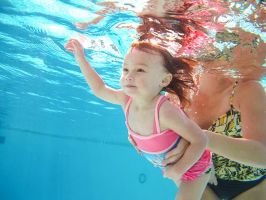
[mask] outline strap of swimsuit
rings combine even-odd
[[[157,134],[160,133],[159,115],[159,111],[161,106],[167,99],[165,96],[161,95],[158,100],[155,108],[154,121],[153,130],[153,134]]]
[[[124,110],[126,117],[127,119],[128,115],[128,112],[130,104],[132,100],[131,96],[130,98],[129,96],[126,101],[125,109]]]
[[[161,106],[163,102],[167,100],[167,98],[165,96],[161,95],[158,100],[155,107],[154,121],[153,130],[153,134],[155,134],[160,133],[159,118],[159,111]],[[128,117],[129,107],[132,101],[132,98],[129,97],[127,100],[125,108],[126,121]]]
[[[230,96],[229,101],[231,108],[234,108],[233,104],[233,100],[235,93],[235,89],[238,83],[238,81],[236,81],[233,86],[233,88]]]

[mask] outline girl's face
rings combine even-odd
[[[170,82],[172,77],[170,73],[167,71],[163,65],[163,59],[161,55],[155,52],[146,52],[139,50],[133,47],[126,56],[123,66],[122,71],[120,82],[122,88],[127,95],[132,96],[140,95],[141,96],[157,95],[161,91],[163,87],[167,86]]]

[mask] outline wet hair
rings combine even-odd
[[[174,42],[179,44],[184,45],[185,37],[188,33],[188,29],[186,27],[183,22],[176,20],[167,20],[166,18],[162,18],[149,15],[143,15],[139,17],[142,19],[142,23],[137,27],[137,31],[139,36],[139,41],[144,41],[152,39],[157,39],[155,40],[160,41],[160,45],[163,46],[170,46],[166,43],[170,43]]]
[[[132,49],[135,49],[149,53],[157,53],[162,56],[163,61],[163,65],[168,72],[172,74],[172,79],[170,83],[164,88],[161,90],[172,94],[177,95],[180,100],[181,106],[183,107],[187,107],[190,103],[190,96],[196,89],[196,85],[193,78],[193,70],[195,65],[196,67],[197,62],[191,59],[183,58],[179,57],[175,57],[171,55],[168,50],[161,46],[150,42],[142,41],[135,41],[131,46]]]
[[[188,18],[176,18],[171,15],[168,12],[167,15],[163,17],[158,17],[150,15],[140,15],[142,22],[136,29],[138,34],[139,40],[142,41],[156,40],[161,46],[165,47],[173,54],[177,56],[184,56],[192,58],[200,61],[200,58],[205,54],[207,49],[210,48],[214,38],[209,37],[206,30],[196,21],[192,19]]]

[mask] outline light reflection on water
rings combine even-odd
[[[119,89],[120,69],[125,55],[131,43],[137,36],[135,29],[141,21],[136,15],[152,13],[156,15],[162,15],[166,7],[170,16],[178,18],[185,13],[187,18],[192,17],[204,27],[212,27],[207,32],[211,38],[221,27],[218,21],[222,22],[227,30],[216,42],[216,49],[220,49],[218,55],[222,58],[228,56],[225,52],[233,52],[231,47],[240,46],[241,37],[232,34],[232,24],[245,28],[249,27],[251,32],[265,39],[265,33],[262,25],[265,21],[255,12],[259,8],[246,2],[232,3],[229,12],[220,1],[212,1],[212,9],[205,8],[208,12],[214,14],[207,17],[211,21],[204,20],[205,10],[198,6],[191,6],[189,11],[179,10],[178,15],[170,10],[174,7],[167,1],[146,1],[141,4],[137,1],[123,1],[116,3],[93,1],[44,1],[38,0],[24,1],[7,0],[9,1],[1,1],[0,21],[1,25],[0,34],[1,44],[0,49],[1,55],[0,72],[1,86],[0,86],[2,101],[5,101],[3,110],[20,112],[16,118],[23,119],[28,119],[37,124],[37,118],[33,116],[44,114],[49,122],[50,115],[58,120],[63,116],[67,122],[69,117],[77,122],[77,118],[81,118],[85,121],[94,119],[95,114],[101,116],[103,111],[108,113],[113,109],[119,109],[115,106],[109,105],[94,97],[85,82],[71,54],[67,53],[64,48],[65,42],[71,37],[75,37],[82,41],[86,49],[86,56],[108,85]],[[233,76],[238,76],[238,70],[220,67],[224,64],[224,60],[219,61],[215,60],[216,68],[211,65],[216,71],[225,72]],[[2,124],[9,126],[13,118],[9,120],[4,117]],[[182,1],[178,1],[177,8],[182,7]],[[204,41],[200,39],[197,45]],[[261,82],[266,84],[265,79]],[[243,15],[238,14],[239,10]],[[97,18],[101,19],[95,22]],[[34,109],[30,110],[33,105]],[[172,37],[174,33],[169,35]]]
[[[90,104],[94,104],[86,100],[79,100],[79,96],[91,96],[90,91],[86,85],[84,79],[74,61],[73,56],[66,52],[63,46],[69,37],[76,37],[81,39],[87,50],[87,57],[106,82],[110,85],[117,88],[119,87],[119,76],[123,58],[131,42],[136,36],[135,29],[141,21],[136,15],[136,11],[152,9],[160,14],[162,13],[157,7],[156,1],[148,1],[142,2],[141,7],[138,1],[125,1],[114,4],[106,4],[95,1],[39,1],[41,0],[21,1],[10,0],[1,2],[1,9],[0,18],[1,28],[0,37],[2,44],[0,48],[2,57],[0,66],[1,70],[0,77],[2,82],[0,90],[5,91],[4,97],[15,102],[14,95],[8,95],[15,92],[19,99],[23,98],[34,99],[41,102],[45,101],[56,102],[70,102],[69,109],[78,110],[85,113],[84,109],[76,107],[77,101],[84,106]],[[262,25],[264,21],[254,14],[256,7],[251,4],[241,2],[231,3],[230,9],[230,13],[217,12],[220,16],[220,21],[226,22],[226,26],[229,31],[232,31],[231,27],[237,25],[245,29],[249,29],[253,33],[265,40],[265,33]],[[226,41],[227,36],[216,42],[216,48],[224,52],[231,46],[239,45],[239,43],[234,43],[234,38],[230,41]],[[86,23],[100,16],[105,9],[111,9],[104,14],[104,18],[94,24],[86,25],[90,27],[81,29],[75,26],[76,23]],[[194,6],[188,14],[202,20],[201,10]],[[41,112],[53,112],[60,108],[42,106]],[[227,73],[236,75],[235,69],[228,69]],[[18,107],[22,104],[18,102],[8,106],[14,107]],[[66,95],[62,90],[73,92],[70,96]],[[14,89],[15,85],[19,85],[22,89]],[[216,8],[222,8],[219,3]],[[236,13],[241,10],[242,15]],[[77,98],[73,104],[73,97]],[[210,35],[214,34],[209,30]],[[95,98],[95,102],[100,101]],[[34,108],[38,110],[38,105]],[[261,83],[265,83],[264,79]],[[43,97],[47,97],[46,101]]]

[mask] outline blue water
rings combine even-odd
[[[103,20],[100,24],[84,31],[78,29],[72,24],[95,16],[95,11],[100,9],[91,1],[16,0],[0,0],[0,135],[0,200],[103,200],[107,199],[124,200],[152,199],[157,200],[174,198],[176,190],[175,185],[170,181],[163,178],[161,172],[137,154],[127,141],[127,133],[122,112],[119,107],[104,102],[94,97],[74,61],[73,56],[65,51],[64,46],[69,37],[81,33],[93,39],[99,45],[92,48],[88,48],[86,52],[88,58],[93,59],[93,64],[106,82],[113,87],[117,87],[122,59],[133,37],[128,37],[128,30],[115,28],[122,23],[136,24],[140,21],[131,13],[118,13]]]
[[[72,23],[89,20],[95,17],[95,12],[101,9],[94,3],[98,1],[74,0],[57,1],[53,0],[0,0],[0,199],[5,200],[110,200],[139,200],[150,199],[157,200],[174,199],[176,188],[171,181],[163,178],[160,170],[138,155],[128,142],[123,113],[119,107],[103,102],[93,96],[71,54],[67,53],[64,48],[64,44],[72,36],[84,35],[91,39],[91,45],[86,50],[86,56],[90,59],[92,64],[110,86],[118,88],[119,84],[120,69],[123,58],[135,34],[134,30],[122,29],[117,27],[124,24],[133,25],[139,24],[139,20],[132,12],[120,12],[108,16],[98,24],[92,26],[86,30],[79,30]]]

